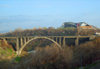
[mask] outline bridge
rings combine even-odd
[[[16,49],[17,55],[20,55],[21,54],[23,50],[27,45],[28,44],[32,41],[36,40],[37,39],[46,39],[51,41],[57,45],[55,46],[59,46],[57,47],[61,48],[63,47],[66,46],[66,39],[69,38],[69,39],[74,38],[75,40],[75,45],[78,46],[79,44],[79,39],[82,38],[89,38],[89,40],[93,39],[96,37],[94,36],[23,36],[21,37],[0,37],[0,39],[3,39],[6,43],[7,41],[7,39],[15,39],[16,41]]]

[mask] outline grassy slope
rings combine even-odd
[[[7,42],[6,44],[3,40],[0,40],[0,61],[3,60],[11,59],[11,58],[15,56],[15,53],[11,47],[11,44],[10,46]]]

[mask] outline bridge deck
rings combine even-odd
[[[93,36],[17,36],[19,37],[15,36],[17,37],[0,37],[1,38],[12,38],[12,39],[24,37],[31,37],[29,38],[36,37],[58,37],[71,38],[78,38],[76,37],[83,38],[88,38]]]

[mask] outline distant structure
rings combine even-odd
[[[99,35],[100,37],[100,29],[97,29],[94,35]]]
[[[79,25],[80,23],[80,28],[83,29],[95,29],[93,26],[88,24],[84,22],[80,22]]]
[[[63,28],[67,28],[72,27],[73,28],[77,28],[77,24],[80,28],[81,29],[95,29],[97,28],[84,22],[80,22],[76,23],[72,22],[64,22],[62,26],[60,27]]]
[[[64,22],[62,26],[60,27],[62,28],[66,28],[71,27],[76,28],[77,27],[76,23],[72,22]]]

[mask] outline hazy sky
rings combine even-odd
[[[100,27],[100,0],[0,0],[0,32],[4,32],[13,30],[17,28],[22,27],[24,29],[28,28],[41,27],[49,27],[54,26],[52,27],[57,27],[61,26],[63,22],[87,22],[87,23],[95,26]]]

